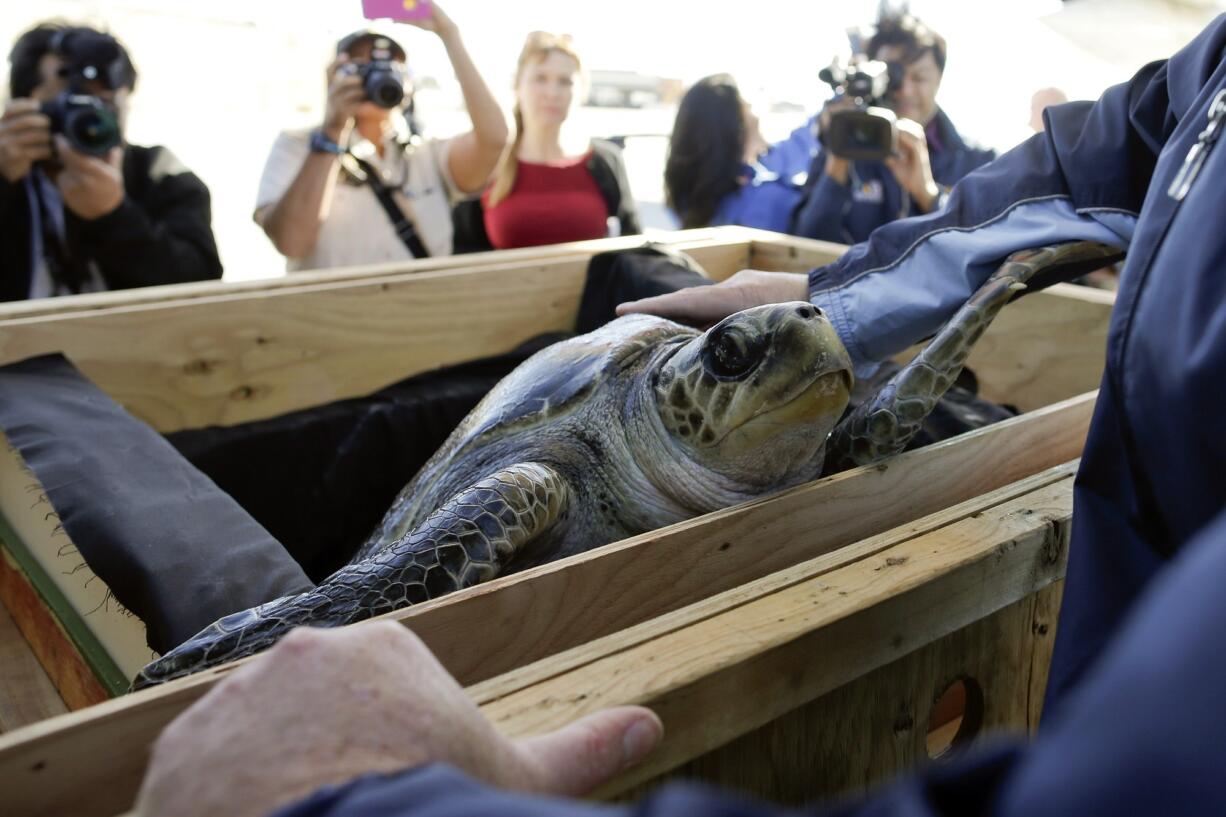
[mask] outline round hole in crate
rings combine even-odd
[[[929,720],[926,744],[929,757],[935,759],[945,756],[972,741],[981,730],[983,724],[984,702],[982,687],[972,678],[963,676],[950,682],[937,698],[932,707]]]

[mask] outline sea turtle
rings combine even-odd
[[[260,651],[297,625],[338,626],[408,606],[505,574],[722,508],[853,466],[870,464],[901,451],[963,366],[972,345],[1009,298],[1040,270],[1119,255],[1105,246],[1078,242],[1013,255],[919,354],[871,398],[841,420],[853,382],[850,358],[829,320],[809,302],[763,305],[734,314],[704,332],[656,317],[635,314],[542,350],[500,381],[405,488],[352,562],[311,590],[224,617],[142,670],[133,684],[141,688]]]

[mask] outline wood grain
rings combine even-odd
[[[515,736],[541,733],[605,706],[635,703],[651,706],[665,722],[665,742],[649,761],[603,789],[606,795],[653,777],[720,746],[848,682],[1025,597],[1062,576],[1072,492],[1071,478],[1016,500],[641,645],[637,645],[484,705],[483,709],[505,733]]]
[[[670,780],[702,781],[789,806],[861,793],[928,762],[926,728],[933,703],[953,679],[967,679],[983,692],[980,730],[965,737],[973,741],[986,734],[1022,734],[1038,725],[1026,708],[1030,664],[1050,658],[1051,639],[1034,633],[1031,627],[1033,609],[1059,590],[1060,581],[846,684],[762,726],[655,779],[620,792],[617,799],[632,799]]]
[[[1063,284],[1028,295],[1003,309],[970,355],[968,365],[978,375],[981,394],[989,400],[1014,404],[1025,412],[1069,396],[1099,388],[1105,364],[1107,334],[1115,293],[1079,286]]]
[[[110,699],[110,695],[81,655],[69,635],[0,542],[0,603],[8,612],[14,624],[49,677],[63,702],[71,709],[79,709]],[[35,686],[26,694],[37,696],[38,680],[34,680]]]
[[[528,260],[472,268],[324,282],[281,290],[260,290],[15,319],[0,326],[0,364],[54,352],[64,352],[95,384],[161,432],[212,425],[230,425],[364,394],[414,374],[506,352],[538,334],[573,330],[589,256],[569,256],[554,261]],[[687,250],[716,277],[727,276],[749,264],[749,242],[699,244]]]
[[[63,701],[8,613],[0,606],[0,732],[6,732],[66,712]]]
[[[572,256],[590,256],[597,253],[637,247],[649,242],[665,244],[682,250],[709,242],[731,243],[788,237],[762,231],[730,226],[573,242],[553,245],[404,261],[298,272],[285,274],[283,268],[255,271],[260,277],[251,280],[195,282],[94,293],[0,304],[0,325],[9,320],[109,309],[210,297],[291,290],[297,287],[348,282],[394,275],[408,275],[430,271],[459,270],[527,260],[545,261]]]

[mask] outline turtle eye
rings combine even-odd
[[[758,358],[756,346],[743,330],[736,327],[728,327],[711,338],[707,346],[707,362],[711,371],[716,377],[729,379],[740,377],[753,368]]]

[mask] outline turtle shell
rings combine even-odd
[[[551,420],[575,410],[602,384],[621,375],[644,353],[657,348],[660,343],[688,339],[698,334],[696,330],[661,318],[643,315],[624,316],[591,333],[557,343],[537,353],[500,382],[479,404],[440,451],[454,454],[458,448]]]

